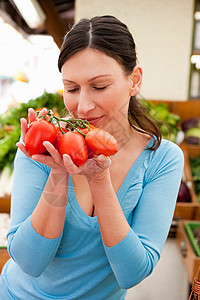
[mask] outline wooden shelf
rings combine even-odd
[[[193,281],[193,280],[197,273],[198,268],[200,264],[200,257],[197,256],[192,246],[188,236],[185,230],[185,224],[186,220],[184,221],[180,221],[178,225],[177,237],[176,242],[177,240],[177,245],[179,250],[184,264],[188,275],[188,278],[191,285]],[[192,220],[188,221],[191,222],[191,221]]]
[[[200,146],[196,145],[190,145],[183,142],[180,146],[184,152],[185,162],[184,171],[186,178],[186,182],[189,183],[189,188],[191,195],[192,201],[189,203],[185,203],[177,202],[174,215],[174,218],[181,219],[189,219],[200,220],[200,204],[198,201],[197,196],[194,190],[194,186],[191,171],[189,160],[189,157],[196,157],[200,155]],[[200,99],[190,99],[187,101],[171,101],[153,100],[149,100],[154,104],[164,103],[168,105],[170,112],[174,113],[180,116],[182,122],[192,117],[200,117]]]
[[[185,162],[184,167],[184,173],[186,182],[188,185],[189,190],[191,195],[191,202],[177,202],[176,205],[174,216],[174,218],[179,220],[180,219],[195,219],[196,212],[196,208],[198,205],[197,197],[194,191],[194,189],[191,171],[189,163],[189,158],[188,153],[186,149],[183,144],[181,147],[182,151],[183,150]]]
[[[189,157],[199,157],[200,155],[200,146],[196,145],[183,144],[188,154],[188,164],[190,171],[188,169],[188,179],[190,176],[192,183],[192,196],[194,200],[194,203],[196,203],[194,218],[192,219],[196,220],[200,220],[200,204],[198,200],[198,198],[195,192],[194,185],[192,177],[192,174],[189,161]]]
[[[200,99],[191,99],[187,101],[167,101],[153,100],[149,100],[155,105],[159,103],[166,103],[168,106],[170,110],[170,112],[177,114],[181,117],[181,121],[184,121],[192,117],[200,117],[200,108],[199,110],[200,104]]]
[[[3,267],[6,262],[7,262],[10,257],[6,248],[0,248],[0,274],[1,272]]]
[[[183,143],[180,146],[183,151],[185,160],[184,171],[186,181],[189,185],[188,187],[190,191],[192,202],[190,203],[177,203],[176,208],[176,209],[180,209],[182,214],[181,219],[183,219],[200,220],[200,204],[198,200],[198,198],[195,192],[194,186],[191,169],[189,159],[189,157],[196,157],[200,155],[200,146],[192,145],[190,145]],[[183,209],[188,210],[187,213]],[[193,207],[193,212],[191,211],[192,209],[191,207]],[[180,216],[180,211],[179,214]]]
[[[0,197],[0,213],[10,213],[10,206],[11,198],[10,196],[6,196],[4,197]]]
[[[200,156],[200,146],[198,145],[186,144],[185,142],[184,146],[186,150],[188,153],[189,157],[196,157]]]

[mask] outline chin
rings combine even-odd
[[[111,121],[113,120],[112,119],[108,119],[104,118],[106,119],[101,120],[101,122],[99,122],[98,127],[109,132],[109,133],[113,132],[115,127],[116,127],[116,123]]]

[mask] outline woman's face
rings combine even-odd
[[[64,87],[64,101],[67,108],[74,118],[86,119],[95,126],[101,128],[108,128],[108,126],[116,126],[119,122],[123,126],[128,126],[127,114],[129,101],[131,94],[131,87],[133,83],[130,76],[126,76],[120,64],[114,59],[95,49],[87,48],[73,55],[70,59],[66,61],[62,68],[62,75]]]

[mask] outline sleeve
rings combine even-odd
[[[180,184],[183,172],[184,158],[182,151],[178,146],[169,142],[170,147],[161,148],[154,156],[146,172],[145,177],[143,190],[137,205],[134,209],[132,223],[129,231],[126,237],[119,243],[112,247],[104,247],[109,261],[116,278],[120,286],[125,289],[131,288],[140,282],[145,278],[151,274],[160,257],[162,249],[167,238],[174,212]]]
[[[23,271],[34,277],[39,276],[44,270],[55,255],[60,244],[61,236],[55,239],[48,239],[38,234],[31,225],[31,215],[40,198],[49,175],[50,169],[46,166],[26,157],[19,149],[14,162],[14,176],[11,200],[11,221],[9,230],[7,235],[8,245],[8,251],[11,257],[20,267]]]

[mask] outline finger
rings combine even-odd
[[[81,167],[77,167],[73,162],[71,158],[68,154],[64,154],[63,157],[63,161],[64,165],[68,172],[68,173],[72,174],[76,174],[80,173],[81,169]]]
[[[111,164],[111,160],[110,158],[105,156],[106,155],[99,155],[97,159],[99,163],[100,167],[103,167],[101,168],[105,169],[109,168]]]
[[[27,122],[25,118],[22,118],[20,119],[21,125],[22,139],[25,144],[25,138],[28,127]]]
[[[56,165],[55,161],[54,160],[51,156],[40,154],[34,154],[33,156],[32,154],[32,159],[38,162],[46,165],[51,168],[55,167]]]
[[[29,124],[33,122],[36,118],[36,114],[34,109],[33,108],[29,108],[28,111],[28,116]]]
[[[31,158],[31,156],[28,152],[25,147],[22,143],[18,142],[17,144],[16,142],[16,146],[28,157]]]
[[[56,149],[50,142],[46,141],[42,143],[44,144],[42,145],[44,145],[46,149],[50,154],[53,158],[57,164],[62,165],[63,165],[63,161],[61,156],[57,149]]]
[[[47,115],[48,111],[47,108],[42,108],[42,109],[39,113],[38,117],[43,115]]]

